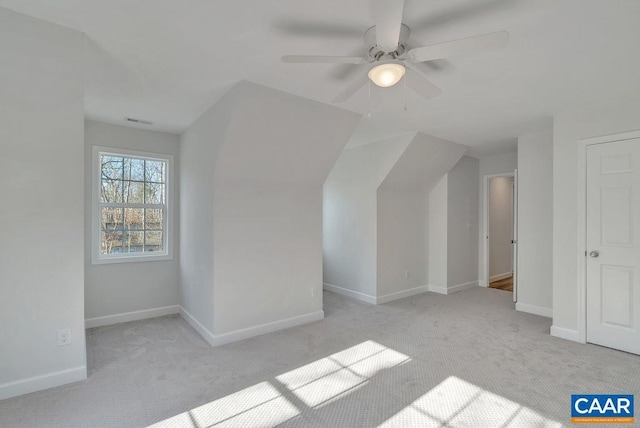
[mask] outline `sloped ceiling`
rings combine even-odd
[[[215,181],[234,184],[245,183],[269,185],[274,184],[304,184],[319,187],[326,179],[358,122],[360,116],[349,111],[292,95],[250,82],[242,81],[232,88],[233,112],[225,140],[215,164]]]
[[[98,2],[87,0],[0,0],[1,6],[86,32],[86,114],[91,118],[122,124],[125,115],[155,121],[154,129],[180,133],[237,81],[244,79],[327,103],[355,76],[347,69],[330,65],[281,64],[282,54],[321,54],[352,55],[364,47],[360,36],[372,23],[371,0],[321,1],[278,0],[266,2],[251,0],[113,0]],[[426,101],[407,91],[408,111],[403,111],[404,97],[402,85],[386,90],[373,88],[370,100],[366,88],[357,93],[344,107],[365,114],[350,144],[356,145],[405,132],[420,131],[472,147],[476,153],[486,153],[514,145],[516,137],[545,127],[554,113],[586,104],[640,96],[640,57],[638,53],[640,2],[631,0],[407,0],[404,17],[417,43],[428,44],[500,30],[511,32],[511,43],[507,49],[432,64],[426,71],[432,81],[444,90],[442,96]]]
[[[435,186],[441,178],[453,168],[467,151],[468,147],[421,133],[416,133],[407,147],[383,181],[378,189],[425,190],[429,190]]]

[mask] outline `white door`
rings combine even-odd
[[[587,227],[587,272],[587,342],[640,354],[640,138],[587,146],[587,187],[586,191]]]
[[[513,190],[512,199],[513,213],[512,220],[513,218],[512,233],[512,270],[513,274],[512,278],[513,284],[513,301],[517,303],[517,261],[518,253],[517,249],[518,223],[518,179],[517,168],[514,172]]]

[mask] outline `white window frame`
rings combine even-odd
[[[137,262],[173,260],[173,220],[174,214],[173,203],[174,159],[172,155],[101,146],[93,146],[92,163],[92,264],[96,265],[101,264]],[[166,211],[163,217],[164,250],[160,252],[134,253],[101,254],[101,204],[100,199],[101,177],[100,154],[128,157],[141,158],[166,162],[167,166],[165,177],[165,201]]]

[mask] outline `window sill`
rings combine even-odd
[[[173,256],[169,254],[163,254],[159,255],[151,255],[129,256],[116,257],[94,258],[92,260],[92,265],[116,264],[121,263],[149,262],[166,261],[173,260]]]

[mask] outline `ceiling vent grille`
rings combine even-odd
[[[125,121],[133,123],[136,123],[146,125],[153,125],[153,122],[146,120],[138,119],[129,117],[125,117]]]

